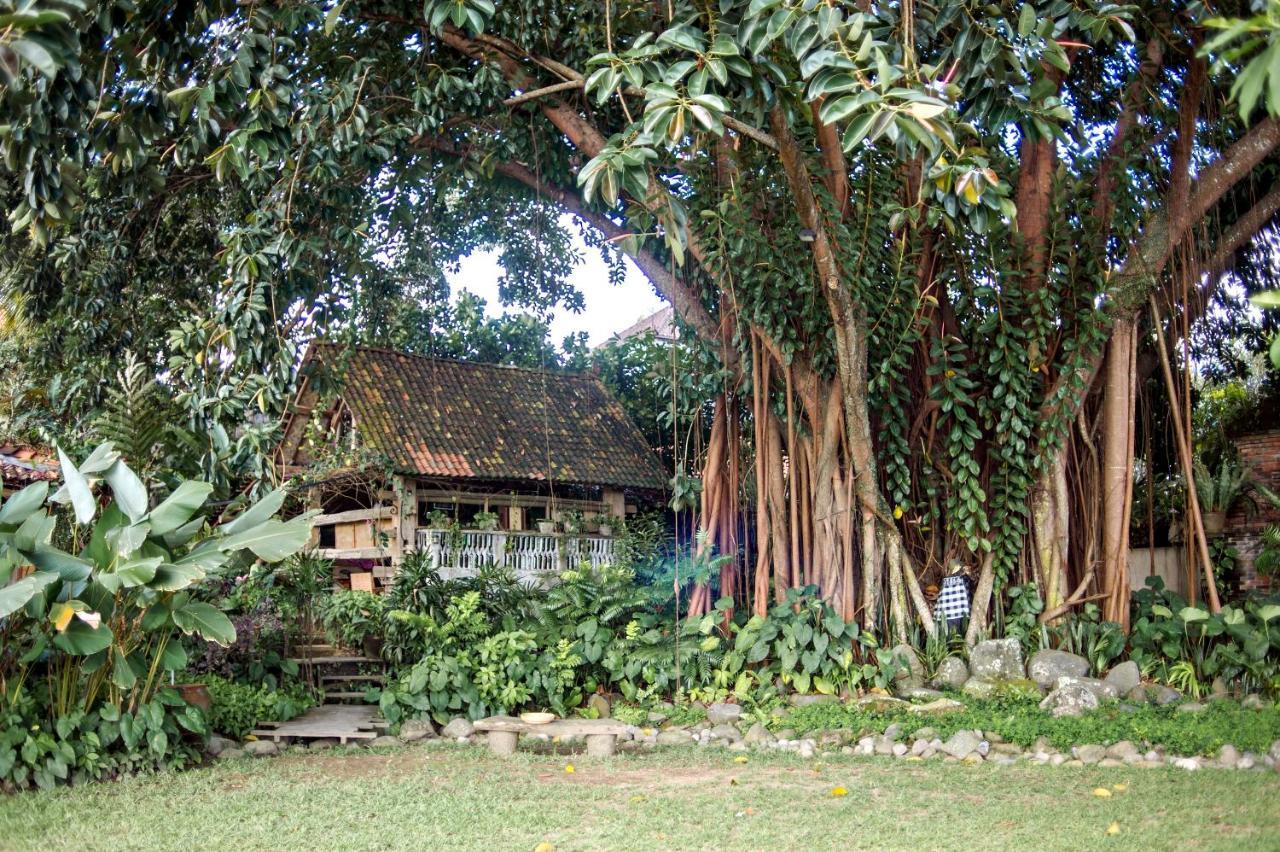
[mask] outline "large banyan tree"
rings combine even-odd
[[[10,286],[49,313],[112,279],[94,264],[113,251],[133,286],[175,287],[167,266],[198,251],[212,309],[175,329],[165,344],[194,411],[225,397],[278,407],[289,339],[402,279],[443,267],[481,244],[505,248],[504,295],[520,304],[569,303],[566,223],[576,223],[608,257],[629,256],[674,306],[687,335],[713,362],[714,413],[701,466],[699,550],[732,555],[688,602],[699,613],[720,593],[762,612],[791,586],[815,584],[845,617],[903,632],[914,618],[934,630],[922,585],[960,564],[979,578],[972,633],[983,630],[993,587],[1037,580],[1050,619],[1087,600],[1101,601],[1107,618],[1126,622],[1136,382],[1162,365],[1157,339],[1175,346],[1280,209],[1280,87],[1274,31],[1265,16],[1226,30],[1214,17],[1249,18],[1252,4],[1065,0],[921,3],[856,0],[610,0],[330,2],[44,4],[67,15],[30,25],[38,49],[8,47],[0,139],[11,207]],[[131,241],[168,234],[171,254],[130,252]],[[254,378],[222,395],[212,370]]]

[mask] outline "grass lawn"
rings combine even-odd
[[[7,849],[237,849],[291,848],[532,850],[543,841],[567,849],[958,848],[1243,848],[1280,848],[1280,774],[1208,770],[971,766],[838,756],[817,762],[784,754],[752,755],[742,764],[728,751],[676,749],[595,761],[580,755],[522,753],[510,761],[493,758],[484,748],[437,745],[377,753],[351,750],[232,761],[186,772],[0,798],[0,847]],[[1092,791],[1126,785],[1106,798]],[[1120,833],[1106,834],[1114,821]]]

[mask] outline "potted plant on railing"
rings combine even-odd
[[[576,510],[572,510],[567,512],[562,513],[561,519],[566,533],[575,535],[580,534],[584,531],[585,525],[585,520],[582,512]]]
[[[550,534],[556,532],[556,521],[550,518],[545,518],[537,521],[536,525],[539,533]]]
[[[438,530],[443,530],[447,529],[451,526],[452,520],[451,516],[446,512],[439,509],[435,509],[428,513],[426,517],[426,524],[428,528]]]
[[[598,531],[601,536],[610,537],[614,534],[614,519],[609,515],[600,515],[599,520]]]
[[[474,517],[473,522],[476,529],[483,531],[497,531],[499,524],[499,517],[497,513],[486,511],[480,511]]]
[[[1255,485],[1248,469],[1236,460],[1224,457],[1216,475],[1211,474],[1207,466],[1198,459],[1195,464],[1196,490],[1204,523],[1204,528],[1206,536],[1217,536],[1223,532],[1228,513],[1241,498],[1250,499],[1248,493]]]

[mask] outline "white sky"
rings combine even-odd
[[[551,339],[558,347],[568,333],[587,331],[590,345],[595,347],[613,335],[665,306],[665,302],[656,295],[650,282],[630,261],[626,261],[627,274],[623,283],[617,286],[609,284],[607,268],[596,250],[589,248],[575,234],[575,243],[581,260],[569,280],[583,295],[585,306],[581,313],[572,313],[561,308],[557,309],[551,323]],[[461,261],[459,273],[447,276],[455,290],[465,289],[485,299],[489,315],[497,315],[513,309],[503,308],[498,299],[497,281],[501,272],[498,252],[478,252]]]

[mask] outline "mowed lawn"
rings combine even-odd
[[[191,771],[0,798],[0,845],[5,849],[444,849],[531,850],[545,842],[558,849],[883,849],[1280,848],[1280,773],[965,765],[837,756],[816,761],[783,754],[750,755],[744,764],[723,750],[676,749],[597,760],[575,755],[521,753],[510,761],[493,758],[483,748],[434,745],[378,753],[354,750],[291,754],[275,759],[243,759]]]

